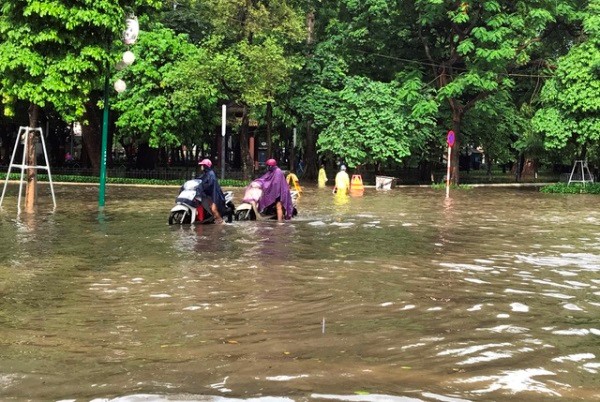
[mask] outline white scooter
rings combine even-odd
[[[261,214],[257,209],[257,205],[258,201],[262,195],[262,189],[258,186],[253,186],[252,184],[246,189],[242,203],[235,209],[235,220],[239,220],[243,221],[248,220],[277,219],[276,210],[274,205],[267,208]],[[299,191],[290,191],[292,200],[293,208],[292,216],[296,216],[298,214],[297,209],[297,200],[299,195]]]
[[[169,225],[178,224],[207,223],[214,223],[214,217],[211,211],[203,207],[201,196],[198,191],[201,187],[201,179],[194,179],[185,182],[180,193],[176,199],[176,205],[171,209],[168,220]],[[223,217],[228,223],[232,222],[235,209],[233,202],[233,193],[230,191],[224,192],[226,208],[226,211]]]

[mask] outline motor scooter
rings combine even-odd
[[[242,203],[234,211],[235,220],[244,221],[250,220],[277,219],[277,215],[275,205],[268,206],[262,213],[259,212],[257,207],[258,201],[262,195],[262,189],[258,186],[254,186],[251,184],[245,191],[244,197]],[[294,190],[295,191],[290,191],[293,207],[292,216],[297,216],[298,213],[297,208],[297,200],[299,196],[299,192]]]
[[[168,220],[169,225],[179,224],[206,223],[213,223],[215,219],[211,211],[202,205],[202,197],[200,193],[202,180],[198,179],[193,179],[184,183],[180,192],[176,199],[176,205],[171,209]],[[223,193],[225,197],[226,212],[223,215],[223,219],[230,223],[232,222],[235,209],[233,202],[233,193],[228,191]]]

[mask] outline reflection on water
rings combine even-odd
[[[299,200],[299,218],[284,224],[273,222],[238,222],[226,225],[170,227],[165,223],[177,189],[110,187],[104,217],[98,219],[95,188],[57,186],[58,209],[53,213],[41,206],[37,214],[16,216],[16,192],[10,193],[0,214],[0,395],[2,399],[63,400],[205,400],[310,401],[314,400],[379,401],[597,400],[600,396],[600,355],[598,344],[600,333],[600,213],[595,196],[543,195],[531,190],[481,189],[453,192],[448,200],[443,191],[415,188],[378,192],[368,188],[363,197],[346,197],[341,201],[329,191],[309,187]]]

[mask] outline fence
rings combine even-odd
[[[118,178],[151,179],[183,181],[193,178],[196,173],[196,166],[182,167],[164,167],[153,169],[132,169],[125,166],[116,166],[107,168],[107,177]],[[98,172],[91,168],[80,167],[76,164],[72,166],[51,167],[51,173],[54,175],[68,175],[94,177],[98,177]],[[240,171],[226,171],[225,176],[228,179],[242,179],[244,174]],[[0,172],[6,172],[9,167],[0,165]],[[215,172],[219,177],[221,172],[218,168]]]
[[[107,167],[107,177],[118,178],[150,179],[169,180],[182,182],[193,177],[196,172],[196,166],[174,167],[161,167],[154,169],[134,169],[122,166]],[[407,184],[431,184],[431,174],[426,175],[417,168],[405,168],[376,174],[373,170],[364,170],[360,172],[364,183],[370,185],[376,185],[376,175],[383,175],[398,178],[394,183],[398,185]],[[515,176],[509,172],[503,174],[497,170],[492,176],[488,176],[482,169],[478,171],[461,172],[461,182],[465,184],[515,182]],[[73,165],[74,166],[52,167],[50,172],[54,175],[70,175],[98,177],[98,173],[92,169]],[[559,181],[559,174],[546,173],[537,178],[531,177],[522,177],[523,182],[537,181],[554,182]],[[243,172],[239,170],[233,170],[227,169],[225,173],[225,179],[243,180]],[[437,170],[433,172],[434,182],[441,182],[446,171]],[[331,179],[328,183],[332,183],[337,171],[329,168],[326,175]],[[560,175],[560,181],[568,181],[569,174]],[[0,172],[6,172],[9,167],[0,165]],[[221,179],[221,169],[215,169],[215,173]],[[300,177],[303,185],[307,178]],[[262,170],[255,173],[260,176]]]

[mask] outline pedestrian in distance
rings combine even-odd
[[[336,174],[335,181],[335,186],[332,193],[344,194],[348,194],[350,187],[350,179],[348,174],[346,171],[346,166],[342,164],[340,167],[340,171]]]
[[[326,187],[326,183],[328,180],[325,169],[325,166],[322,162],[318,173],[318,187],[320,188],[324,188]]]
[[[300,185],[299,180],[297,176],[294,172],[291,172],[286,176],[286,180],[291,190],[292,186],[298,193],[302,193],[302,189]],[[286,173],[288,172],[284,172],[284,174]]]

